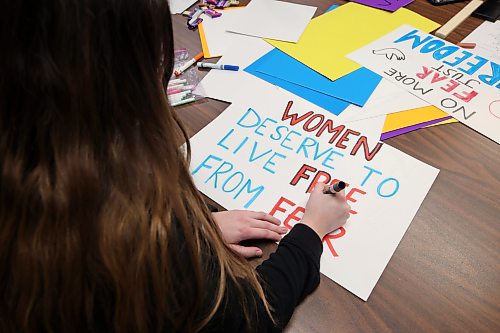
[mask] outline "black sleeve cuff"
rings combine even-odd
[[[297,245],[311,257],[319,268],[319,263],[320,259],[323,249],[322,241],[319,237],[315,231],[305,224],[297,223],[288,234],[284,237],[282,241],[289,242],[293,243]]]

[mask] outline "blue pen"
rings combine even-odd
[[[198,62],[197,65],[200,68],[206,68],[215,69],[226,70],[237,71],[239,70],[239,66],[231,65],[216,64],[204,62]]]

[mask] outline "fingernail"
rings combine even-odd
[[[257,256],[261,256],[262,255],[262,251],[260,249],[255,251],[256,255]]]
[[[282,233],[285,233],[289,230],[285,227],[281,227],[280,229]]]

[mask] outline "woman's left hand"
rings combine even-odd
[[[259,212],[244,210],[234,210],[212,213],[213,217],[219,228],[225,241],[232,250],[240,254],[246,258],[262,255],[262,250],[257,247],[248,247],[238,244],[242,241],[252,239],[268,239],[276,241],[281,240],[283,234],[289,231],[284,227],[280,226],[281,221],[270,215],[263,212]]]

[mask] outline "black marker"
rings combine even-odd
[[[332,185],[325,187],[325,189],[323,191],[324,194],[333,194],[333,195],[339,192],[345,188],[346,187],[346,183],[342,181],[340,181]]]

